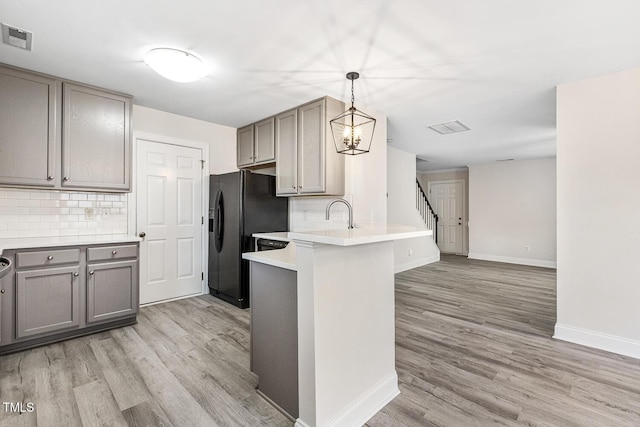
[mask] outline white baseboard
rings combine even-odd
[[[355,400],[339,413],[322,425],[322,427],[350,427],[363,425],[386,405],[399,395],[398,379],[396,371],[381,380]],[[295,422],[295,427],[309,427],[311,426],[299,418]]]
[[[583,329],[559,324],[556,324],[553,338],[578,344],[611,352],[635,358],[640,359],[640,341],[636,341],[621,337],[590,330]]]
[[[525,258],[510,257],[486,254],[476,253],[469,253],[467,258],[472,259],[499,262],[515,264],[532,266],[550,268],[557,269],[557,262],[553,261]]]
[[[440,254],[438,254],[423,258],[399,265],[396,265],[394,271],[395,274],[415,268],[436,262],[440,261]]]

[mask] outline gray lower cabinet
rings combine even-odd
[[[56,332],[80,326],[79,265],[68,267],[47,268],[27,271],[16,272],[16,338],[23,338],[44,333]]]
[[[95,264],[88,264],[87,293],[87,323],[91,324],[137,314],[138,308],[138,262],[134,260]]]
[[[0,355],[81,335],[112,328],[134,324],[139,308],[139,264],[138,257],[139,245],[135,242],[71,247],[39,248],[4,251],[3,256],[12,261],[11,270],[0,279]]]
[[[250,262],[251,351],[250,356],[251,370],[258,375],[258,391],[294,419],[298,418],[298,354],[297,309],[297,272],[256,262]]]

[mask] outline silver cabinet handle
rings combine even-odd
[[[94,275],[94,271],[93,270],[89,271],[88,275],[89,274],[90,275]]]
[[[78,277],[79,275],[79,273],[78,272],[74,272],[73,275],[74,277]]]
[[[116,255],[117,254],[117,250],[113,250],[112,253],[112,255]]]
[[[68,181],[70,179],[68,178],[70,177],[67,176],[63,177],[64,182],[65,181]]]
[[[49,260],[53,260],[53,256],[51,255],[50,255],[46,258]]]
[[[51,181],[52,180],[54,179],[54,176],[47,176],[47,180]]]

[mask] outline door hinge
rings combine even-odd
[[[201,272],[201,280],[204,280],[204,274],[205,273]]]
[[[205,160],[200,160],[201,164],[201,169],[204,170]]]

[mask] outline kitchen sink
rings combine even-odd
[[[11,267],[11,260],[7,258],[3,257],[0,257],[0,278],[1,278],[6,275],[10,271]]]

